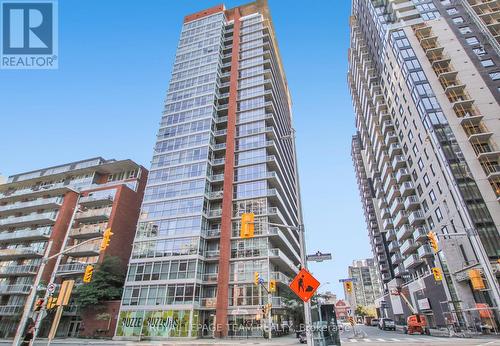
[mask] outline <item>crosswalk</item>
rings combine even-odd
[[[454,340],[450,338],[444,338],[422,337],[406,337],[390,338],[386,338],[368,337],[366,338],[352,339],[346,338],[342,338],[341,341],[347,343],[378,343],[382,342],[386,343],[397,342],[402,343],[400,342],[411,343],[424,343],[428,344],[433,343],[442,343],[451,342]]]

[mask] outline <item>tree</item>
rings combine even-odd
[[[355,315],[363,317],[367,315],[367,311],[366,311],[365,307],[364,307],[360,305],[358,305],[355,310]]]
[[[98,306],[98,304],[104,301],[109,300],[121,299],[125,277],[125,268],[122,266],[121,261],[118,257],[110,256],[106,256],[101,264],[98,264],[94,270],[91,282],[80,286],[75,290],[76,296],[76,303],[81,309],[91,305]]]
[[[295,327],[299,326],[302,323],[304,323],[304,311],[303,302],[289,289],[285,289],[280,292],[282,296],[282,300],[285,306],[285,314],[290,318],[292,322]]]

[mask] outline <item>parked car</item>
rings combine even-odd
[[[373,318],[372,320],[371,318],[370,325],[371,326],[378,326],[379,322],[379,319]]]
[[[396,328],[394,320],[387,318],[381,318],[379,321],[378,325],[379,329],[386,330],[391,330],[395,331],[396,329]]]

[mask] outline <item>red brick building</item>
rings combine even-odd
[[[0,336],[14,336],[24,305],[32,303],[27,300],[44,256],[52,256],[66,248],[75,247],[60,257],[58,265],[57,258],[48,261],[44,269],[37,297],[43,297],[45,284],[52,281],[56,282],[56,297],[61,281],[72,278],[77,286],[82,284],[83,273],[87,265],[101,263],[106,256],[116,256],[121,260],[121,264],[125,269],[130,255],[148,172],[141,166],[130,160],[106,160],[99,157],[11,176],[5,184],[0,185]],[[119,302],[109,302],[100,306],[94,313],[79,311],[71,296],[70,305],[65,308],[56,336],[112,336],[114,329]],[[109,227],[113,233],[109,247],[104,251],[99,251],[102,233]],[[45,333],[53,317],[49,314],[41,325],[40,334]],[[51,242],[50,251],[46,250]],[[80,246],[74,246],[86,242]]]

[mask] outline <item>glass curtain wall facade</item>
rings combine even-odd
[[[500,124],[493,114],[499,114],[497,79],[493,71],[498,71],[498,54],[489,37],[462,1],[353,1],[352,7],[348,79],[356,115],[357,134],[353,137],[352,154],[366,213],[374,213],[372,229],[380,229],[382,242],[373,244],[375,260],[380,264],[388,257],[390,275],[382,276],[384,294],[376,301],[381,313],[401,322],[412,312],[400,298],[390,294],[391,290],[401,289],[416,310],[426,315],[433,326],[458,325],[473,326],[475,320],[493,317],[499,305],[491,292],[498,289],[499,268],[496,261],[500,255],[500,211],[498,183],[499,138]],[[468,274],[470,269],[478,269],[488,289],[478,289],[473,286]],[[439,239],[439,253],[435,255],[426,236],[429,231],[437,232]],[[441,268],[444,280],[436,281],[431,273],[433,267]],[[485,253],[486,263],[481,263],[481,251]],[[488,311],[481,314],[479,309],[485,307]],[[487,279],[488,273],[492,273],[493,280]],[[477,2],[472,7],[483,6]]]
[[[272,319],[275,324],[282,324],[283,305],[281,294],[296,271],[299,261],[299,238],[297,232],[268,226],[269,222],[294,226],[298,224],[292,128],[291,103],[266,1],[258,1],[232,9],[217,6],[185,17],[158,136],[127,276],[116,334],[120,338],[146,337],[150,338],[231,336],[242,334],[241,326],[259,327],[263,319],[261,306],[268,303],[267,293],[254,285],[254,272],[259,272],[267,285],[270,279],[278,281],[278,289],[272,296]],[[240,218],[243,212],[255,212],[255,238],[239,239]],[[262,331],[255,327],[252,335],[262,335]]]

